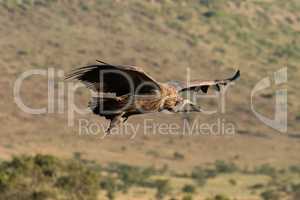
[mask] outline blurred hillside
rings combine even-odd
[[[166,167],[176,171],[189,171],[199,165],[209,165],[218,160],[223,160],[233,162],[242,168],[250,168],[267,163],[275,167],[284,168],[299,163],[300,138],[299,127],[300,112],[299,93],[300,86],[295,82],[299,79],[300,43],[300,2],[296,0],[285,1],[277,0],[236,1],[222,0],[160,0],[140,1],[136,0],[120,1],[99,0],[81,1],[53,0],[25,1],[5,0],[0,2],[0,63],[2,71],[0,82],[0,120],[1,124],[0,141],[0,159],[9,159],[12,155],[29,154],[50,154],[60,157],[70,157],[75,153],[79,153],[85,158],[97,161],[102,164],[117,162],[145,166]],[[242,77],[228,92],[226,104],[226,114],[203,115],[205,114],[171,115],[153,114],[131,117],[127,123],[142,124],[144,119],[152,119],[157,123],[180,123],[185,118],[202,122],[215,123],[221,116],[224,121],[235,123],[237,133],[233,136],[191,136],[169,135],[148,135],[140,131],[132,141],[129,136],[114,135],[100,140],[101,135],[78,135],[78,119],[83,118],[99,124],[108,123],[104,119],[91,115],[76,115],[75,127],[67,127],[67,113],[61,114],[57,113],[40,115],[31,115],[23,112],[14,104],[13,93],[14,82],[20,74],[30,69],[42,69],[53,68],[67,72],[73,68],[88,64],[95,63],[96,58],[114,64],[123,64],[140,66],[159,81],[163,82],[175,79],[185,80],[187,67],[191,70],[192,79],[218,79],[230,76],[237,67],[241,70]],[[288,67],[288,112],[288,131],[285,135],[268,127],[256,118],[250,108],[250,94],[256,83],[265,77],[273,77],[273,73],[283,67]],[[22,96],[26,104],[35,108],[39,108],[47,105],[47,78],[34,76],[25,81],[22,87]],[[256,109],[265,115],[273,117],[275,101],[273,87],[255,96]],[[89,95],[84,89],[76,94],[77,99],[76,104],[82,107],[87,106]],[[203,105],[216,106],[215,100],[203,100]],[[67,94],[63,99],[67,102]]]

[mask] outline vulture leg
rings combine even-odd
[[[106,132],[107,133],[109,134],[112,128],[116,127],[124,122],[124,118],[123,117],[124,113],[125,112],[121,113],[115,116],[111,119],[109,127]]]

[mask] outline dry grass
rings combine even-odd
[[[299,34],[300,6],[297,0],[292,0],[284,4],[280,0],[258,1],[212,1],[208,6],[194,1],[162,1],[161,3],[135,0],[125,1],[92,1],[84,2],[77,0],[71,2],[62,0],[32,5],[20,5],[12,3],[8,6],[0,2],[0,64],[2,71],[2,77],[0,81],[0,121],[2,129],[0,135],[0,159],[8,159],[12,155],[46,153],[68,158],[75,152],[81,152],[84,157],[103,163],[115,161],[145,166],[154,165],[160,167],[166,165],[175,171],[190,171],[194,166],[212,163],[218,159],[233,161],[243,167],[251,167],[268,162],[277,167],[286,167],[292,164],[299,164],[298,154],[300,147],[298,138],[279,133],[261,123],[250,110],[250,91],[258,81],[284,66],[288,66],[289,114],[288,134],[298,134],[299,124],[296,119],[300,112],[298,79],[299,75]],[[78,136],[78,126],[71,128],[67,127],[67,114],[51,114],[36,116],[23,113],[15,104],[12,95],[14,81],[23,72],[29,69],[53,67],[67,71],[75,67],[94,62],[97,58],[113,63],[142,66],[142,68],[160,81],[167,81],[171,79],[185,79],[186,68],[191,67],[192,78],[211,79],[226,77],[237,67],[241,69],[242,79],[229,91],[227,111],[223,117],[228,121],[234,122],[237,128],[237,134],[233,136],[149,136],[141,131],[134,140],[128,140],[129,136],[112,136],[103,140],[96,136]],[[27,104],[39,107],[47,104],[46,79],[36,77],[26,81],[22,89]],[[143,125],[143,119],[154,119],[154,122],[181,123],[184,116],[152,114],[130,118],[129,123]],[[270,117],[273,112],[273,103],[271,99],[259,95],[255,100]],[[215,122],[218,115],[193,115],[191,117],[202,122]],[[83,117],[100,124],[108,122],[93,115],[80,116],[76,114],[76,120]],[[78,93],[78,105],[87,105],[88,97],[87,93]],[[218,179],[209,182],[210,187],[200,191],[209,193],[217,184],[222,185]],[[228,186],[223,185],[229,193],[237,196],[244,186],[235,191]],[[174,152],[179,152],[184,156],[184,160],[173,159]]]

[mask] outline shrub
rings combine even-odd
[[[150,184],[149,181],[149,177],[154,174],[156,174],[156,170],[151,167],[145,168],[134,166],[130,166],[125,164],[111,163],[108,168],[109,171],[117,174],[118,177],[121,181],[123,190],[125,191],[129,188],[135,185],[138,186],[146,186]]]
[[[157,189],[156,196],[157,199],[163,199],[169,192],[170,194],[171,188],[171,187],[168,180],[156,180],[155,183]]]
[[[229,179],[229,183],[234,186],[237,185],[237,181],[234,179]]]
[[[255,190],[262,189],[264,186],[264,184],[260,183],[256,183],[258,184],[255,184],[249,187],[250,189]]]
[[[300,184],[295,184],[293,185],[292,186],[292,193],[293,199],[297,200],[300,199]]]
[[[232,173],[238,171],[238,167],[233,163],[226,163],[225,161],[221,160],[217,160],[215,163],[215,167],[217,172],[220,173]]]
[[[62,188],[63,190],[67,192],[75,195],[80,199],[90,197],[96,197],[97,195],[97,191],[99,188],[99,181],[100,177],[98,173],[91,168],[88,167],[79,162],[75,161],[69,161],[69,162],[66,167],[67,173],[64,175],[58,178],[56,185],[58,188]]]
[[[294,173],[299,173],[300,175],[300,166],[294,165],[292,166],[291,167],[290,165],[289,170]]]
[[[182,198],[182,200],[193,200],[193,196],[189,194],[190,195],[184,195]]]
[[[184,155],[178,152],[174,152],[173,157],[175,160],[183,160],[184,159]]]
[[[213,0],[199,0],[199,3],[208,7],[209,7],[210,4],[213,3]]]
[[[208,198],[205,200],[231,200],[227,197],[223,195],[219,194],[214,197],[212,198]]]
[[[34,161],[35,165],[39,167],[44,175],[47,176],[51,177],[54,176],[58,167],[58,160],[52,156],[48,155],[37,155],[34,157]]]
[[[80,161],[82,158],[82,153],[80,152],[74,152],[73,154],[73,158],[76,160]]]
[[[188,193],[195,193],[196,190],[194,186],[189,184],[188,184],[186,185],[182,188],[182,190],[183,192]]]
[[[200,167],[195,167],[192,172],[191,176],[194,180],[195,179],[199,186],[201,186],[205,185],[208,178],[211,178],[216,176],[216,171],[213,169],[203,169]]]
[[[97,194],[99,189],[99,172],[93,169],[88,166],[73,160],[60,160],[52,156],[46,155],[37,155],[33,157],[25,156],[16,157],[9,161],[0,163],[0,199],[8,199],[12,200],[27,199],[34,199],[38,200],[43,199],[63,199],[67,200],[70,199],[74,200],[81,199],[93,200],[97,198]]]
[[[104,178],[103,178],[100,183],[101,188],[105,190],[106,190],[107,194],[106,194],[108,199],[111,200],[113,200],[115,197],[115,193],[117,190],[117,185],[115,179],[111,178],[113,177],[108,176]]]
[[[216,15],[216,12],[214,11],[206,11],[208,12],[204,12],[203,15],[203,16],[208,18],[212,17]]]
[[[263,192],[262,192],[260,196],[261,196],[263,200],[279,200],[280,198],[279,194],[275,191],[273,190],[267,190]]]
[[[264,164],[260,166],[255,168],[255,172],[256,174],[260,174],[265,175],[272,176],[272,177],[276,175],[276,169],[271,166],[268,164]]]
[[[221,194],[217,195],[216,195],[214,199],[215,200],[230,200],[227,196],[223,195],[219,195]]]

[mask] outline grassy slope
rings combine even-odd
[[[86,157],[103,162],[117,161],[142,165],[166,165],[177,170],[187,170],[196,165],[210,163],[217,159],[231,160],[243,166],[252,166],[267,162],[277,166],[287,166],[293,163],[298,163],[299,139],[281,135],[264,125],[255,118],[250,109],[250,91],[259,80],[266,76],[272,76],[273,71],[287,65],[289,72],[289,133],[294,135],[299,127],[294,119],[299,113],[298,91],[299,87],[296,81],[299,76],[299,31],[300,6],[297,0],[284,3],[279,0],[259,1],[212,1],[208,5],[194,1],[164,1],[160,3],[150,3],[146,1],[92,1],[85,3],[78,1],[50,1],[36,5],[25,5],[19,6],[13,3],[0,6],[0,62],[2,73],[0,84],[1,101],[0,106],[1,137],[0,144],[1,157],[6,158],[13,154],[23,154],[48,153],[66,157],[75,152],[83,152]],[[97,57],[111,63],[130,64],[140,66],[160,81],[166,81],[172,79],[185,79],[186,66],[192,69],[192,78],[211,79],[228,76],[237,66],[242,72],[242,79],[230,91],[225,119],[235,123],[240,134],[232,137],[215,137],[143,136],[142,132],[133,140],[128,140],[128,136],[114,136],[101,141],[98,136],[79,137],[77,128],[67,128],[66,114],[51,114],[40,116],[33,116],[22,113],[14,104],[12,94],[13,83],[18,75],[28,69],[54,67],[58,69],[70,70],[74,67],[94,62]],[[44,79],[35,77],[25,83],[23,96],[27,103],[36,107],[45,105],[47,101],[45,90],[47,89]],[[160,114],[144,116],[157,122],[179,122],[183,116],[166,115],[163,120]],[[272,114],[271,99],[259,95],[256,99],[261,107],[260,111]],[[192,117],[201,121],[214,122],[218,116],[192,115]],[[78,104],[87,105],[87,95],[78,94]],[[172,159],[175,151],[184,154],[184,162]],[[85,117],[98,123],[106,123],[103,119],[89,115]],[[143,117],[134,117],[128,122],[142,124]]]

